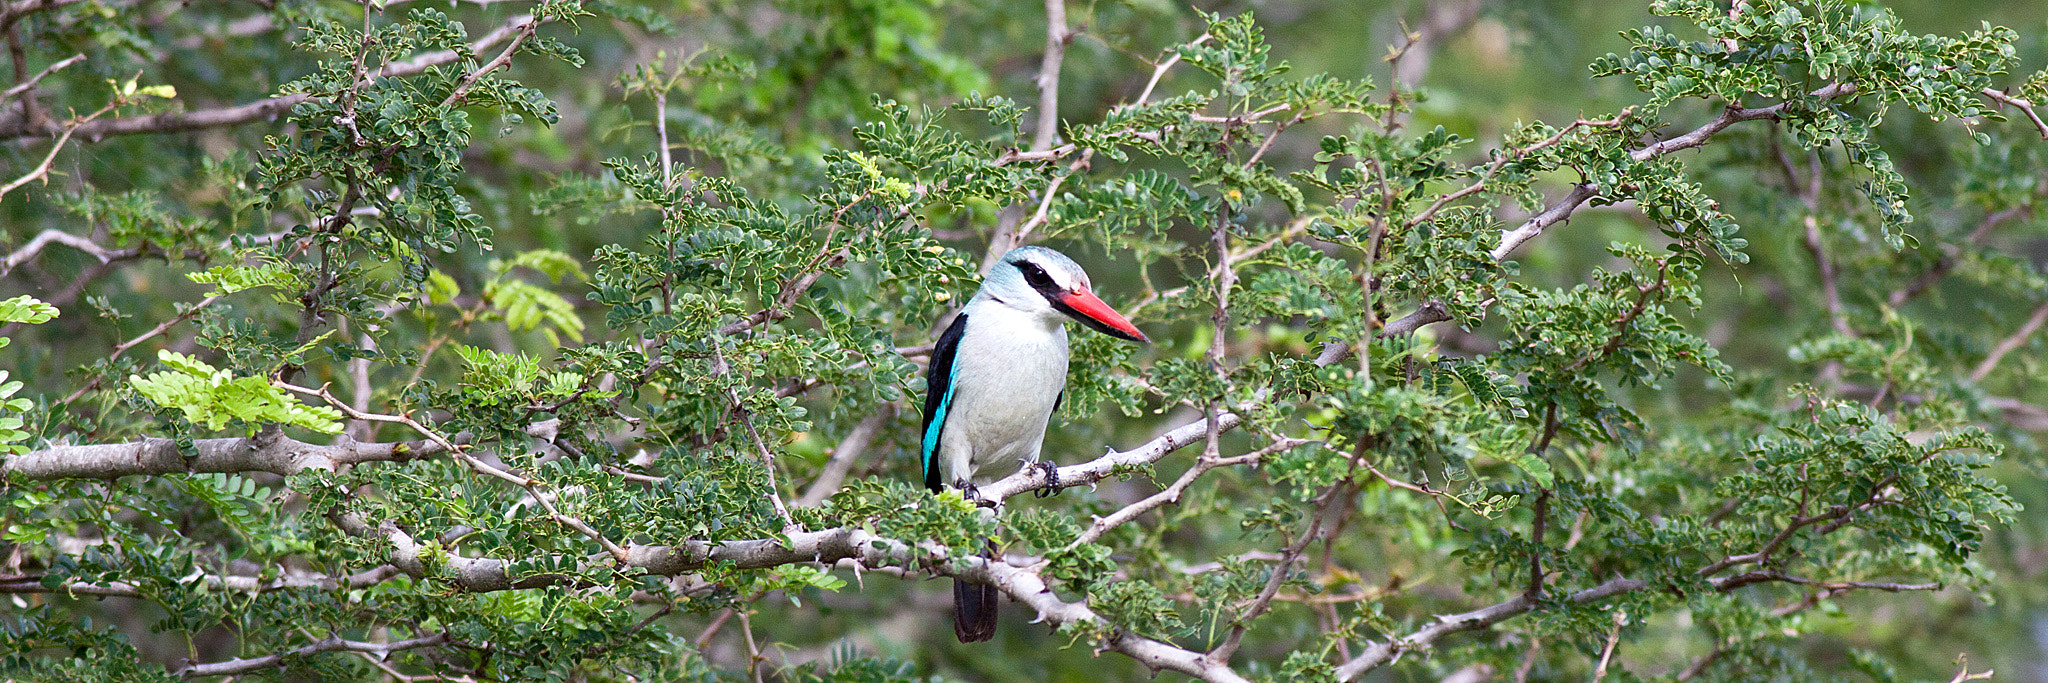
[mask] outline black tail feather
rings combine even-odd
[[[997,622],[998,610],[998,589],[993,585],[974,583],[956,578],[954,585],[954,600],[955,634],[960,642],[967,643],[986,641],[993,637]]]

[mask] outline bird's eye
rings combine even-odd
[[[1052,280],[1042,267],[1037,264],[1026,261],[1017,263],[1017,266],[1029,284],[1036,288],[1044,287],[1052,284]]]

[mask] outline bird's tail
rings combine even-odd
[[[954,579],[954,601],[955,635],[962,644],[990,640],[996,628],[998,612],[998,589],[992,585],[971,582],[963,579]]]

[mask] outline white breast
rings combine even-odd
[[[955,358],[954,393],[940,445],[941,474],[949,486],[961,478],[981,485],[1016,472],[1021,465],[1038,459],[1046,425],[1064,387],[1069,359],[1066,333],[1059,316],[1018,311],[991,300],[968,308],[969,319]]]

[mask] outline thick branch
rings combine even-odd
[[[1035,81],[1040,93],[1035,131],[1029,152],[1044,155],[1051,150],[1058,131],[1058,94],[1061,65],[1066,47],[1073,36],[1066,24],[1064,0],[1045,0],[1047,15],[1047,42],[1040,69]],[[1025,233],[1017,228],[1022,215],[1022,206],[1011,206],[1002,212],[981,266],[983,273],[992,267],[1003,255],[1023,242]],[[1045,192],[1038,215],[1042,216],[1056,193],[1063,176],[1054,179]],[[1073,170],[1086,165],[1085,157]]]
[[[360,588],[383,582],[399,575],[399,569],[390,565],[383,566],[341,577],[293,571],[273,579],[265,580],[260,577],[206,574],[190,579],[180,579],[181,583],[197,582],[213,590],[237,592],[268,592],[292,589],[308,589],[331,590],[339,588]],[[52,588],[42,585],[41,576],[21,576],[17,577],[0,577],[0,593],[11,594],[47,593],[52,594],[139,598],[148,597],[140,587],[124,581],[114,581],[103,584],[72,582]]]
[[[849,559],[870,570],[892,567],[918,569],[993,585],[1036,612],[1039,620],[1056,624],[1085,623],[1108,629],[1114,627],[1082,603],[1062,601],[1035,571],[982,557],[948,557],[943,548],[912,546],[853,527],[789,533],[786,540],[770,538],[722,542],[691,541],[677,546],[631,546],[626,565],[654,575],[670,576],[695,571],[714,561],[735,569],[759,569],[792,564],[832,565]],[[427,577],[427,559],[430,555],[440,573],[439,578],[467,591],[489,591],[532,588],[573,583],[569,577],[561,575],[529,575],[515,579],[508,574],[509,561],[487,558],[470,558],[437,550],[428,555],[408,533],[387,522],[374,530],[361,520],[345,515],[334,518],[337,524],[351,533],[384,536],[393,543],[392,565],[416,577]],[[1199,653],[1119,631],[1106,642],[1106,648],[1119,651],[1156,670],[1171,670],[1207,681],[1241,682],[1246,680],[1226,666],[1205,660]]]
[[[189,458],[180,452],[172,439],[148,438],[131,443],[94,445],[56,445],[10,457],[0,464],[0,476],[18,475],[30,480],[47,480],[71,478],[112,479],[132,475],[156,475],[174,473],[214,473],[265,472],[288,476],[308,469],[333,470],[345,465],[383,461],[400,462],[443,455],[445,448],[430,440],[387,443],[359,443],[344,437],[331,444],[311,444],[273,432],[245,438],[200,439],[194,442],[197,453]]]

